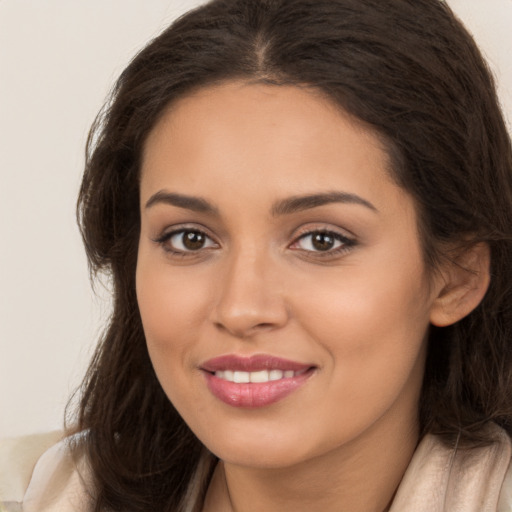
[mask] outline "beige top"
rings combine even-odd
[[[467,450],[446,448],[436,436],[426,435],[420,443],[402,480],[391,508],[391,512],[512,512],[512,471],[510,464],[512,454],[511,441],[503,430],[496,428],[497,442],[491,446]],[[86,512],[90,510],[88,488],[88,471],[84,460],[80,460],[77,466],[71,457],[67,439],[64,439],[44,453],[37,463],[22,502],[4,502],[4,510],[10,512]]]

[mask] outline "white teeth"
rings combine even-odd
[[[269,380],[272,381],[279,380],[283,378],[284,372],[280,370],[271,370],[269,373]]]
[[[250,381],[251,383],[255,383],[268,382],[269,380],[269,374],[268,370],[264,370],[260,371],[252,372],[250,374]]]
[[[250,374],[249,372],[239,371],[235,371],[234,373],[233,382],[238,383],[249,383],[250,381]]]
[[[215,372],[215,376],[220,379],[227,380],[230,382],[235,382],[238,384],[245,384],[249,382],[253,382],[257,383],[262,382],[270,382],[275,380],[290,379],[295,376],[303,374],[304,370],[295,373],[293,370],[262,370],[255,372],[244,372],[229,370]]]
[[[216,371],[215,374],[216,377],[224,380],[236,383],[264,383],[266,382],[280,380],[284,378],[293,378],[294,376],[301,375],[306,370],[302,370],[297,372],[290,370],[285,371],[276,369],[270,370],[263,370],[251,372],[226,370],[224,371]]]

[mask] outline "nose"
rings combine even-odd
[[[281,328],[287,323],[289,315],[278,271],[268,257],[262,254],[258,254],[254,251],[241,251],[224,261],[225,269],[219,275],[219,285],[217,293],[217,299],[213,313],[213,321],[217,328],[227,332],[236,337],[246,339],[252,337],[261,332]]]

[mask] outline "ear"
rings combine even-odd
[[[472,312],[481,302],[488,288],[490,281],[490,249],[487,243],[477,243],[466,249],[454,259],[449,261],[440,269],[438,277],[437,294],[433,302],[430,314],[430,323],[436,326],[443,327],[454,324]]]

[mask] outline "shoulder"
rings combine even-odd
[[[13,452],[10,464],[16,464],[16,469],[10,473],[11,488],[6,490],[1,497],[7,510],[22,510],[26,512],[67,512],[71,510],[78,512],[86,512],[90,507],[90,496],[87,490],[90,486],[90,477],[84,455],[80,455],[79,450],[71,450],[72,445],[80,442],[80,435],[64,438],[54,444],[35,460],[29,458],[20,468]]]
[[[501,488],[497,512],[512,512],[512,463],[510,463],[507,471]]]
[[[20,503],[25,493],[35,466],[38,460],[43,453],[62,438],[62,433],[57,431],[40,434],[36,434],[10,438],[4,438],[0,440],[0,502],[5,503]]]
[[[510,437],[499,427],[490,425],[495,442],[489,445],[470,448],[450,447],[443,443],[437,436],[427,435],[421,441],[405,474],[392,506],[391,512],[403,512],[413,510],[420,512],[455,510],[486,512],[512,512],[512,471],[511,467],[512,445]]]

